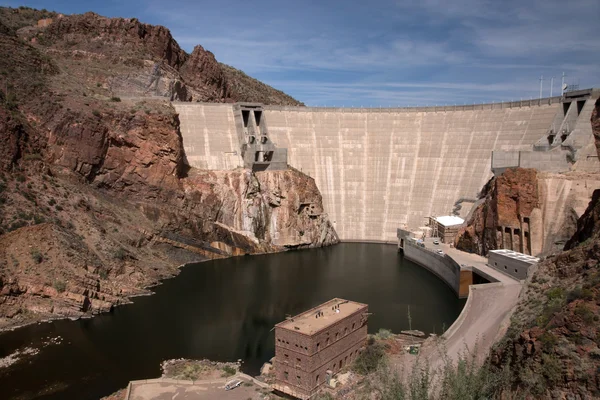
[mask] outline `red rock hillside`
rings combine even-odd
[[[90,13],[79,16],[64,16],[27,9],[0,9],[0,151],[0,329],[47,318],[82,315],[110,310],[114,306],[128,301],[129,296],[145,292],[144,288],[177,273],[180,264],[236,255],[264,253],[336,243],[336,234],[323,211],[321,197],[313,179],[295,170],[254,173],[241,169],[233,171],[198,171],[185,164],[178,117],[168,100],[155,94],[184,95],[198,100],[235,101],[213,57],[198,47],[191,56],[182,51],[165,28],[146,25],[136,20],[104,18]],[[120,97],[120,91],[130,89],[153,92],[143,97]],[[149,78],[156,78],[148,87]]]

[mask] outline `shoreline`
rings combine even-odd
[[[236,257],[255,256],[275,254],[292,251],[310,250],[315,249],[334,246],[343,242],[338,242],[326,246],[302,248],[290,248],[283,246],[281,251],[267,252],[260,252],[249,254],[232,255],[185,263],[178,266],[174,269],[175,273],[139,289],[147,292],[134,294],[124,297],[127,301],[114,305],[111,310],[102,312],[95,314],[90,314],[82,313],[82,315],[76,317],[72,316],[60,316],[38,319],[16,325],[9,325],[4,327],[0,327],[0,335],[6,332],[10,332],[35,324],[50,323],[55,321],[68,319],[75,321],[82,319],[90,319],[100,315],[110,314],[117,307],[126,306],[134,303],[132,299],[139,297],[150,296],[157,294],[149,289],[160,286],[166,281],[178,277],[182,269],[193,264],[199,264],[211,261],[222,260]]]

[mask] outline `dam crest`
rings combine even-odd
[[[599,89],[567,92],[564,96],[533,100],[472,105],[399,108],[331,108],[268,106],[252,104],[172,103],[179,115],[185,152],[189,165],[203,169],[226,170],[245,166],[258,170],[281,169],[287,164],[313,177],[322,195],[325,209],[341,240],[396,242],[397,228],[418,229],[431,215],[449,215],[457,210],[464,217],[474,204],[481,189],[491,177],[507,168],[519,166],[549,172],[583,171],[598,172],[599,166],[590,120]],[[240,114],[243,110],[252,110],[249,114]]]

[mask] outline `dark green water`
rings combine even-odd
[[[116,308],[112,313],[81,321],[59,321],[30,326],[0,335],[0,359],[27,346],[42,348],[39,353],[0,371],[0,399],[96,399],[126,386],[130,380],[156,377],[160,376],[159,362],[173,358],[206,358],[225,361],[244,360],[243,369],[249,374],[257,374],[260,366],[274,355],[273,325],[285,319],[286,314],[293,315],[335,297],[339,297],[370,304],[369,332],[375,332],[381,328],[388,328],[396,332],[408,328],[407,311],[409,304],[413,329],[439,333],[456,319],[464,304],[444,283],[424,269],[402,258],[393,245],[347,243],[323,249],[308,250],[261,256],[240,257],[186,266],[179,276],[155,288],[156,296],[135,298],[134,304]],[[58,336],[62,337],[62,343],[43,347],[42,343]]]

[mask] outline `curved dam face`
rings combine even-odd
[[[461,202],[467,211],[484,185],[491,177],[492,151],[520,152],[531,151],[534,145],[547,135],[564,106],[555,98],[540,101],[453,107],[378,109],[342,109],[263,106],[255,121],[261,121],[260,131],[268,132],[269,138],[279,148],[287,148],[287,163],[315,179],[323,197],[324,208],[342,241],[395,241],[397,227],[415,229],[424,225],[429,215],[449,215]],[[240,124],[249,124],[236,117],[236,105],[187,103],[174,103],[180,117],[185,150],[190,165],[207,169],[224,169],[242,167],[246,158],[239,149],[243,140]]]

